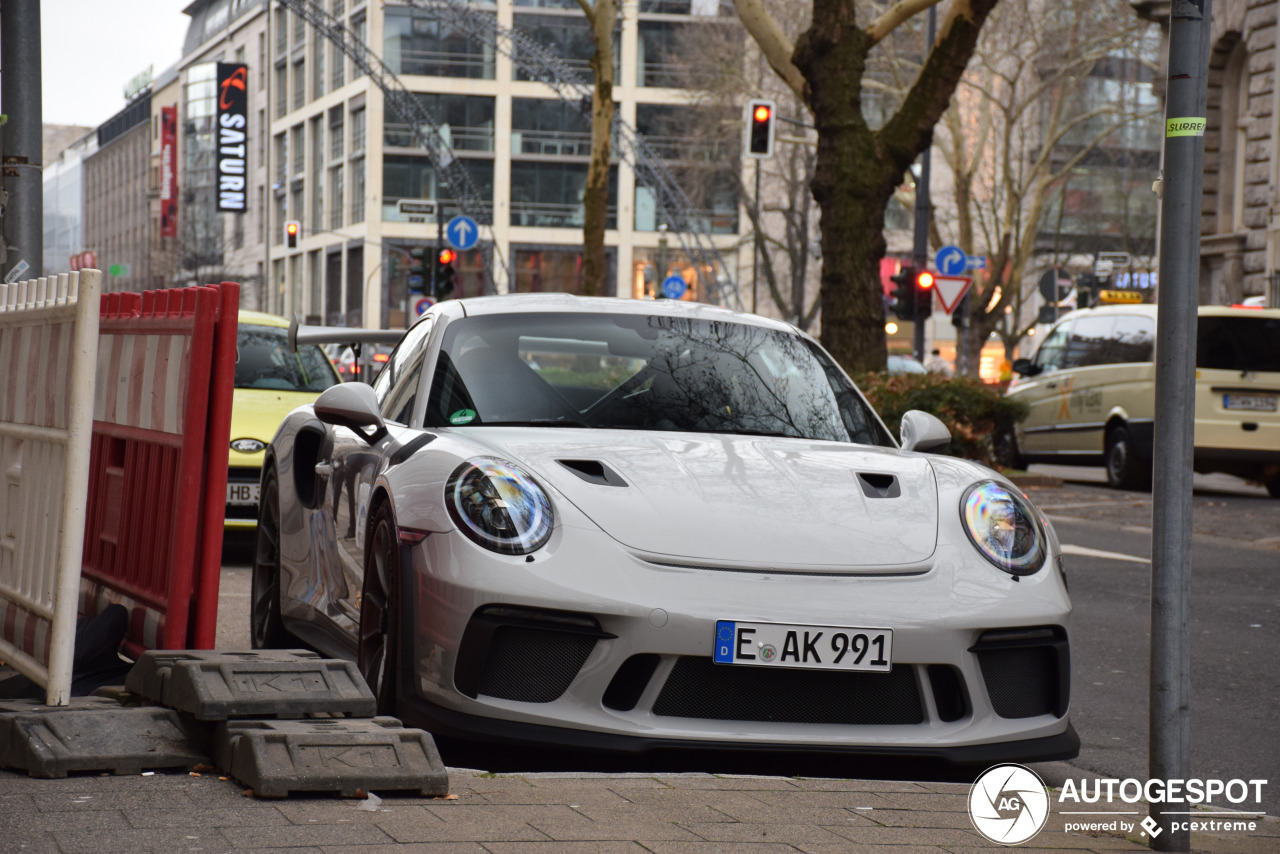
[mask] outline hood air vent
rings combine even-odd
[[[895,476],[891,474],[858,472],[857,477],[860,485],[867,498],[895,498],[900,496],[901,492],[900,484]]]
[[[586,482],[597,485],[623,487],[628,486],[627,482],[608,466],[597,460],[557,460],[558,463]]]

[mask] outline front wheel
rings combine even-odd
[[[1123,426],[1118,426],[1109,432],[1107,436],[1105,456],[1106,470],[1108,483],[1112,488],[1139,491],[1145,491],[1151,488],[1152,465],[1151,460],[1138,456],[1128,430]]]
[[[400,629],[399,610],[401,606],[400,587],[401,572],[397,532],[389,504],[383,503],[374,514],[366,547],[364,575],[360,611],[360,627],[358,651],[358,667],[377,700],[377,714],[382,715],[394,714],[398,690],[398,680]]]
[[[265,471],[260,494],[258,523],[255,538],[255,553],[251,579],[250,639],[253,649],[285,649],[298,647],[298,643],[284,627],[280,604],[280,523],[278,475],[272,466]]]

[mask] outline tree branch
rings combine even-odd
[[[873,45],[879,42],[897,27],[917,13],[938,4],[941,0],[899,0],[870,24],[866,31]]]
[[[806,85],[803,75],[792,61],[794,46],[760,0],[733,0],[740,21],[755,41],[772,68],[801,101],[807,104]],[[588,0],[578,0],[580,4]]]

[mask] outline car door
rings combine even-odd
[[[1069,317],[1052,328],[1041,344],[1033,360],[1034,374],[1020,378],[1010,395],[1026,402],[1029,408],[1028,416],[1019,424],[1019,445],[1023,453],[1032,454],[1053,453],[1057,450],[1053,433],[1058,422],[1060,377],[1059,370],[1066,351],[1072,321]]]
[[[410,329],[392,354],[373,385],[388,432],[387,436],[372,445],[350,430],[335,426],[331,496],[343,581],[341,593],[333,598],[337,608],[341,611],[344,627],[353,633],[359,629],[359,602],[363,581],[365,538],[371,499],[375,482],[384,465],[383,460],[386,451],[405,442],[421,381],[421,368],[427,354],[433,318],[427,316]]]
[[[1059,455],[1095,455],[1101,453],[1104,443],[1106,413],[1103,406],[1105,389],[1115,373],[1107,364],[1116,317],[1111,314],[1085,314],[1074,319],[1052,392],[1056,392],[1056,406],[1049,407],[1055,419],[1052,442]]]

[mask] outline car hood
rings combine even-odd
[[[937,534],[937,485],[927,458],[890,449],[821,441],[729,435],[552,429],[483,428],[467,431],[474,438],[523,462],[618,542],[650,557],[767,569],[808,569],[851,572],[901,571],[906,564],[919,566],[933,555]],[[589,482],[562,461],[601,462],[625,482],[625,486]],[[859,474],[871,476],[867,485]]]
[[[319,395],[315,392],[300,392],[236,388],[233,393],[233,399],[230,436],[232,442],[241,439],[256,439],[265,445],[270,443],[287,414],[299,406],[313,402]],[[233,448],[230,452],[230,466],[260,466],[264,456],[264,452],[242,453]]]

